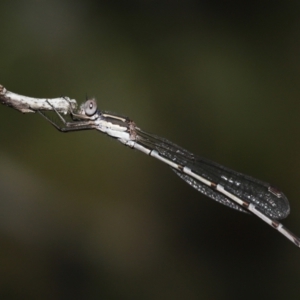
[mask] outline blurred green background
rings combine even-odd
[[[82,102],[87,95],[97,97],[99,108],[129,116],[143,129],[169,139],[191,151],[239,171],[272,183],[284,191],[290,201],[292,214],[283,222],[291,231],[300,234],[300,141],[300,6],[299,1],[132,1],[57,1],[1,1],[0,6],[0,83],[9,90],[24,95],[50,98],[65,95]],[[65,134],[59,133],[37,114],[22,114],[4,106],[0,108],[0,299],[284,299],[299,299],[300,285],[300,250],[277,232],[255,217],[233,211],[203,196],[180,179],[165,165],[96,132],[90,131]]]

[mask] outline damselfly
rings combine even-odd
[[[286,218],[290,211],[289,203],[286,197],[281,191],[267,183],[235,171],[203,158],[198,157],[168,140],[146,132],[137,127],[135,123],[127,117],[123,117],[103,111],[98,109],[95,99],[89,99],[75,112],[70,108],[71,122],[66,121],[62,115],[53,107],[54,110],[64,125],[62,128],[56,123],[50,119],[41,111],[38,112],[60,131],[65,132],[95,129],[112,137],[129,147],[140,151],[161,161],[170,166],[173,171],[182,179],[197,190],[220,203],[239,211],[252,213],[264,221],[277,230],[297,246],[300,247],[300,239],[276,220]]]

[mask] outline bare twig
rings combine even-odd
[[[65,97],[55,98],[51,99],[43,98],[37,98],[29,97],[21,95],[8,91],[4,86],[0,85],[0,102],[3,104],[13,108],[23,113],[33,113],[37,111],[46,110],[50,111],[55,109],[61,113],[66,114],[72,109],[76,109],[77,105],[76,100]],[[48,102],[52,103],[50,106]]]

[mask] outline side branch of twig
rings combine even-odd
[[[5,105],[13,108],[23,113],[34,113],[37,111],[43,111],[47,110],[50,111],[54,108],[61,113],[66,114],[72,109],[76,109],[77,105],[76,100],[66,97],[62,97],[50,99],[44,98],[36,98],[24,96],[8,91],[4,86],[0,85],[0,102]],[[51,105],[48,105],[50,101]]]

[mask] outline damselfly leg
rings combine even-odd
[[[43,117],[50,123],[58,130],[62,132],[78,131],[95,129],[97,127],[96,126],[89,116],[73,112],[71,105],[70,106],[70,116],[73,121],[71,122],[67,121],[57,110],[51,103],[51,102],[47,100],[47,102],[52,108],[53,109],[60,120],[64,125],[65,126],[61,126],[56,122],[48,117],[44,112],[40,111],[37,112]],[[66,101],[68,101],[67,98]]]

